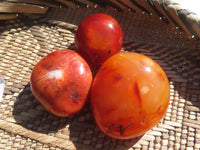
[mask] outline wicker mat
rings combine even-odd
[[[133,14],[128,12],[120,13],[114,10],[109,9],[81,8],[77,9],[69,8],[64,8],[60,9],[53,9],[43,18],[32,20],[28,18],[1,22],[0,31],[0,77],[3,77],[6,83],[2,102],[0,102],[0,149],[56,149],[83,150],[98,149],[109,150],[156,149],[182,149],[193,149],[200,150],[200,48],[200,43],[192,38],[188,38],[187,34],[170,24],[166,24],[154,16],[135,13]],[[31,93],[29,82],[31,72],[35,64],[43,57],[54,50],[66,48],[74,50],[74,35],[78,24],[87,16],[90,14],[103,12],[111,15],[118,20],[123,30],[124,36],[124,43],[123,50],[132,51],[144,54],[152,58],[161,65],[169,78],[171,95],[170,102],[166,115],[154,128],[142,136],[134,139],[126,140],[117,140],[109,138],[99,130],[94,121],[89,103],[77,114],[71,117],[65,118],[56,117],[44,110]]]

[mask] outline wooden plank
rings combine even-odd
[[[40,21],[55,25],[56,25],[63,28],[73,30],[77,30],[77,26],[72,24],[61,21],[54,20],[48,19],[41,19]],[[74,39],[73,37],[72,39]]]
[[[167,5],[167,7],[166,7],[168,12],[172,17],[178,24],[179,26],[183,28],[184,32],[185,30],[187,34],[188,33],[190,35],[191,35],[190,31],[188,29],[183,22],[182,22],[177,13],[177,11],[182,9],[181,6],[180,6],[177,4],[169,4],[171,5]]]
[[[38,133],[27,129],[23,127],[20,125],[13,123],[2,120],[0,120],[0,129],[13,134],[23,136],[37,141],[44,144],[48,144],[49,146],[58,147],[64,149],[83,149],[92,150],[89,146],[78,144],[76,144],[76,147],[72,141],[68,140],[58,137],[56,137],[48,135],[42,133]]]
[[[115,4],[120,8],[123,10],[128,10],[128,8],[115,0],[110,0],[111,2]]]
[[[169,121],[165,121],[165,124],[168,125],[175,127],[182,127],[181,123],[177,122]]]
[[[0,20],[7,20],[11,19],[15,19],[19,16],[16,14],[0,14]]]
[[[137,12],[138,12],[142,13],[143,11],[136,6],[131,2],[129,1],[131,0],[120,0],[121,2],[128,6],[132,9],[136,11]]]
[[[185,106],[185,110],[186,110],[194,112],[200,112],[200,108],[195,106]]]
[[[54,4],[47,1],[41,0],[5,0],[8,2],[22,3],[33,4],[44,6],[56,8],[59,8],[59,5]]]
[[[31,14],[29,13],[36,14],[42,14],[46,13],[46,12],[48,9],[48,7],[45,7],[36,5],[24,4],[13,3],[9,3],[5,2],[7,3],[0,3],[0,13],[24,13]]]
[[[96,4],[88,0],[77,0],[77,1],[85,4],[92,7],[95,7]]]
[[[186,122],[194,124],[199,125],[199,129],[200,127],[200,121],[198,120],[188,119],[184,119],[183,122]]]
[[[64,0],[56,0],[61,3],[62,3],[67,6],[74,8],[77,8],[77,5],[72,2]]]
[[[195,124],[188,122],[183,122],[182,124],[185,126],[191,127],[196,129],[200,129],[200,125],[199,124]]]

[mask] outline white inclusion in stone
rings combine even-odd
[[[53,79],[53,78],[57,79],[61,79],[62,78],[62,74],[63,74],[61,70],[52,70],[54,71],[50,71],[47,75],[48,77]]]
[[[147,67],[144,69],[149,72],[151,72],[151,68]]]
[[[82,63],[79,68],[80,74],[83,74],[84,72],[84,68]]]
[[[109,26],[111,28],[113,28],[113,24],[110,23]]]
[[[142,95],[147,94],[150,90],[148,86],[143,86],[141,89],[141,91]]]

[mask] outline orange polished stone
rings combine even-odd
[[[148,57],[141,54],[130,52],[123,52],[112,56],[103,64],[97,73],[94,79],[91,91],[91,105],[94,117],[96,122],[98,126],[104,133],[113,138],[120,139],[127,139],[136,137],[142,135],[158,123],[162,118],[166,112],[169,103],[170,95],[170,90],[168,78],[162,68],[154,61]]]
[[[41,104],[46,110],[55,115],[61,117],[65,117],[73,115],[82,109],[87,102],[90,89],[92,81],[92,74],[90,69],[88,65],[84,59],[77,53],[73,51],[66,49],[57,50],[49,54],[39,61],[35,66],[32,72],[31,77],[30,84],[32,92],[35,97]]]
[[[121,28],[119,24],[112,16],[105,14],[99,13],[101,14],[94,14],[87,17],[82,21],[77,30],[75,37],[75,44],[77,52],[91,65],[89,66],[99,66],[103,64],[109,57],[117,53],[121,50],[123,42],[123,34]]]

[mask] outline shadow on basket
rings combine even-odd
[[[95,149],[115,149],[126,150],[133,146],[140,140],[142,136],[133,139],[127,140],[119,140],[113,139],[107,136],[100,131],[96,125],[94,121],[89,103],[78,113],[73,116],[67,117],[58,117],[51,114],[44,109],[34,97],[32,93],[30,88],[30,84],[28,83],[18,96],[16,101],[14,104],[13,115],[16,122],[18,124],[29,130],[37,133],[41,133],[59,139],[69,140],[73,142],[73,146],[77,149],[88,149],[86,150]]]

